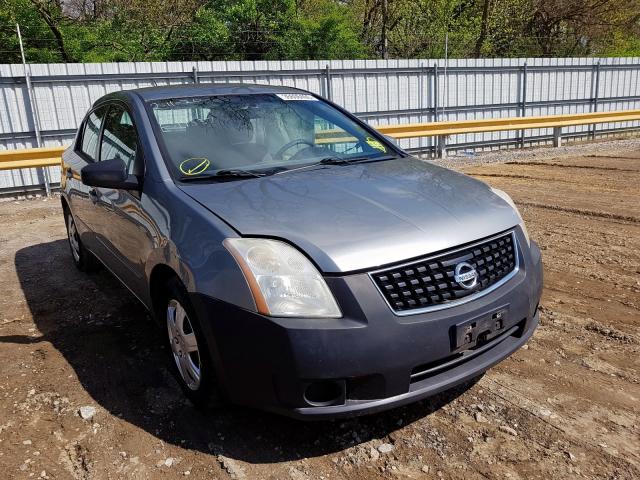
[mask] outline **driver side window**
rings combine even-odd
[[[106,116],[104,126],[100,149],[100,161],[119,159],[125,163],[128,174],[141,175],[141,166],[140,155],[138,155],[138,136],[130,115],[124,107],[116,104],[111,106]]]

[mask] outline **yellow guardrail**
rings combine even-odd
[[[0,170],[6,170],[24,168],[45,167],[61,165],[61,156],[63,152],[67,147],[53,147],[7,150],[0,150]]]
[[[561,128],[565,126],[587,125],[599,123],[608,123],[640,120],[640,110],[627,110],[623,111],[595,112],[574,114],[545,116],[480,119],[455,121],[382,126],[376,127],[379,132],[397,139],[430,136],[446,136],[458,134],[477,133],[511,130],[521,130],[551,128]]]
[[[554,145],[559,146],[561,142],[561,127],[571,126],[633,121],[640,120],[640,110],[626,110],[624,111],[596,112],[576,114],[526,117],[503,118],[408,124],[377,126],[377,130],[385,135],[398,139],[432,136],[440,137],[439,146],[439,153],[444,154],[444,138],[451,135],[513,130],[524,130],[548,128],[554,128]],[[61,164],[61,153],[68,147],[63,147],[38,148],[0,151],[0,170],[55,166]],[[337,138],[332,138],[335,132],[331,130],[319,132],[319,143],[328,143],[335,142]]]

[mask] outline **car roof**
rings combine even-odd
[[[199,84],[160,86],[128,90],[111,93],[102,97],[99,101],[136,95],[144,101],[154,101],[166,99],[200,96],[219,95],[227,95],[284,93],[309,93],[303,90],[290,87],[252,84],[232,83],[221,83],[217,84],[209,83]]]

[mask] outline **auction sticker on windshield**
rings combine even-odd
[[[276,94],[277,97],[285,101],[318,101],[316,100],[318,99],[311,95],[305,94],[299,94],[288,93],[284,94]]]

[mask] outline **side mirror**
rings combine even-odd
[[[126,166],[121,159],[111,159],[90,164],[81,169],[81,179],[83,184],[94,187],[130,190],[138,190],[140,186],[137,177],[133,175],[128,175]]]

